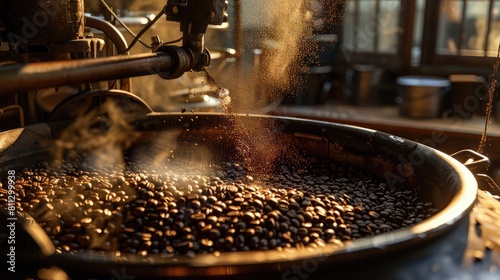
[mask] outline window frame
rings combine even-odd
[[[485,76],[491,74],[492,65],[496,63],[496,57],[480,56],[466,56],[458,54],[441,54],[436,52],[438,31],[437,28],[440,16],[440,7],[442,0],[426,0],[424,10],[421,42],[420,47],[421,54],[419,59],[417,65],[412,65],[412,60],[413,36],[416,13],[416,1],[400,0],[401,9],[399,23],[399,28],[404,31],[399,34],[398,38],[399,42],[397,51],[393,54],[361,51],[344,53],[343,55],[349,64],[373,64],[401,74],[414,74],[445,75],[460,73],[467,73],[481,75]],[[343,36],[344,30],[340,27],[341,39]],[[361,1],[359,0],[345,0],[348,1]],[[488,33],[491,27],[488,24]]]
[[[421,50],[422,54],[420,62],[421,67],[425,69],[435,68],[435,70],[448,71],[453,73],[466,71],[479,73],[486,71],[491,72],[491,67],[495,62],[496,58],[494,57],[483,56],[466,56],[458,54],[443,54],[437,53],[437,47],[438,29],[435,27],[439,25],[440,11],[440,7],[443,0],[426,0],[423,31],[422,44]],[[461,21],[460,34],[463,32],[464,19]],[[490,16],[488,19],[488,23],[487,34],[490,30]],[[462,0],[465,4],[466,0]],[[488,1],[493,2],[493,0]]]
[[[399,71],[403,69],[409,69],[411,65],[411,55],[413,31],[415,5],[414,1],[400,0],[400,10],[398,22],[398,29],[406,31],[398,33],[398,45],[395,53],[387,53],[363,51],[351,51],[344,49],[344,57],[352,64],[366,64],[383,65],[384,68],[388,70]],[[363,0],[345,0],[348,1],[354,1],[358,3]],[[354,20],[356,21],[357,16],[356,14]],[[342,38],[344,31],[342,28]],[[382,0],[377,0],[377,3]]]

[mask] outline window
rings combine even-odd
[[[500,26],[500,1],[480,0],[470,0],[466,1],[460,0],[441,0],[440,12],[443,16],[439,18],[436,49],[436,54],[450,54],[464,56],[496,56],[500,34],[498,30]]]
[[[344,47],[353,51],[372,52],[393,54],[397,53],[399,28],[400,10],[400,4],[399,0],[357,0],[353,1],[348,1],[346,7],[346,12],[344,24]]]
[[[500,0],[427,0],[425,12],[424,34],[422,42],[422,56],[421,63],[424,67],[444,70],[450,73],[457,72],[474,72],[478,74],[485,74],[491,72],[491,67],[496,55],[500,38]]]
[[[403,13],[407,11],[413,7],[412,1],[390,0],[347,0],[342,31],[343,35],[342,48],[344,52],[344,56],[351,62],[381,64],[388,68],[399,68],[409,63],[409,59],[403,60],[397,58],[408,57],[411,40],[406,39],[405,36],[411,36],[412,32],[405,32],[410,28],[407,24],[412,24]]]
[[[491,70],[491,64],[498,51],[500,39],[500,0],[346,0],[346,10],[343,23],[342,48],[349,62],[377,64],[401,72],[422,66],[429,71],[434,71],[436,67],[454,67],[455,71],[462,71],[461,67],[473,67]]]

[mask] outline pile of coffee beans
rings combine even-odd
[[[60,251],[87,250],[115,251],[143,255],[156,254],[189,255],[218,252],[317,247],[332,243],[341,246],[347,241],[387,232],[420,222],[437,211],[430,202],[421,201],[416,190],[403,186],[390,188],[375,177],[352,166],[345,166],[329,160],[309,159],[306,164],[300,167],[281,165],[273,172],[263,175],[254,174],[238,163],[213,164],[201,171],[188,162],[180,162],[166,166],[163,170],[149,170],[130,163],[123,168],[94,167],[67,163],[56,168],[44,163],[17,173],[16,184],[17,209],[31,215],[42,227]],[[0,192],[0,207],[7,207],[7,197]]]

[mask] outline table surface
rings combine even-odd
[[[402,116],[399,113],[399,109],[395,106],[376,106],[364,107],[345,105],[323,104],[325,105],[313,105],[309,106],[295,105],[280,106],[274,112],[281,115],[288,115],[306,117],[343,122],[348,122],[372,125],[392,127],[398,127],[410,129],[414,128],[427,129],[441,129],[444,131],[467,134],[482,135],[485,125],[485,117],[475,115],[468,119],[462,119],[457,117],[441,118],[427,118],[419,119]],[[488,135],[496,137],[500,137],[500,124],[493,120],[488,127]]]

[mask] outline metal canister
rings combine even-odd
[[[443,95],[450,90],[450,81],[445,78],[425,76],[402,76],[397,79],[399,97],[398,101],[401,115],[416,118],[429,118],[440,117]]]

